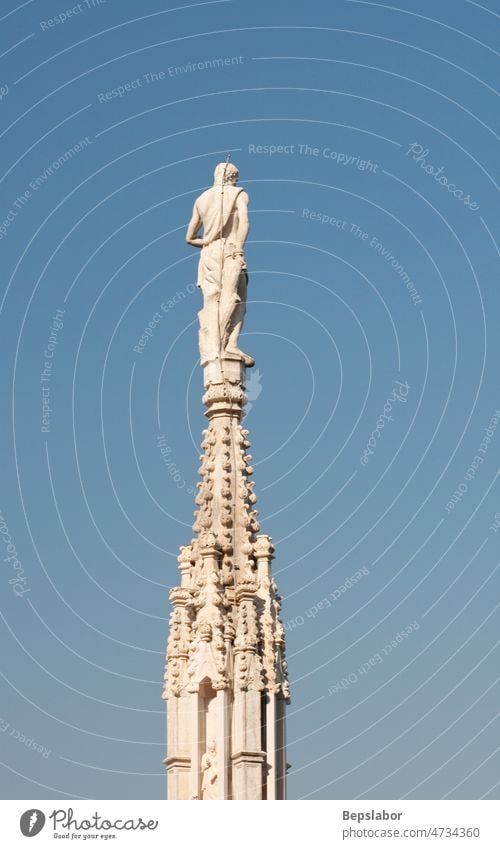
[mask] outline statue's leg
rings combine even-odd
[[[235,305],[229,324],[226,346],[232,348],[238,347],[238,339],[243,325],[246,308],[246,303],[240,299]]]
[[[200,324],[199,331],[199,338],[200,356],[202,365],[214,360],[220,356],[221,348],[221,343],[219,325],[219,304],[221,292],[221,259],[219,243],[213,243],[201,250],[198,277],[199,283],[203,296],[203,307],[198,314]]]
[[[246,311],[246,299],[248,280],[248,275],[246,269],[242,269],[238,259],[236,262],[238,267],[236,280],[234,306],[230,317],[228,323],[226,334],[225,352],[228,354],[241,357],[246,366],[252,366],[254,362],[253,358],[241,351],[238,345],[239,335],[242,328]]]
[[[219,325],[221,344],[221,349],[224,349],[227,343],[233,315],[239,303],[238,282],[241,269],[241,263],[235,259],[229,254],[224,259],[222,286],[220,295],[219,314]]]
[[[204,307],[198,312],[199,324],[199,343],[201,364],[204,364],[217,358],[220,353],[220,345],[218,321],[218,301],[217,292],[210,292],[204,296]]]

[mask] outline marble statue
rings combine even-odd
[[[243,188],[236,185],[240,174],[233,163],[218,163],[214,173],[214,185],[199,196],[195,202],[186,235],[187,243],[200,249],[197,284],[203,295],[203,306],[199,313],[199,347],[202,366],[221,358],[241,360],[246,367],[254,365],[254,359],[240,350],[238,340],[245,316],[248,279],[244,250],[245,242],[249,231],[248,206],[249,198]],[[203,235],[198,234],[203,226]]]
[[[246,368],[255,361],[240,350],[238,341],[244,318],[248,279],[244,252],[248,231],[248,195],[236,185],[239,170],[229,162],[216,166],[214,185],[197,198],[186,235],[187,243],[200,249],[198,284],[203,294],[199,333],[204,392],[202,399],[208,423],[203,431],[192,540],[181,548],[179,557],[180,583],[169,590],[171,609],[167,644],[164,694],[168,712],[166,768],[169,800],[286,800],[287,763],[286,754],[286,707],[290,700],[285,647],[285,629],[280,615],[281,601],[271,567],[275,549],[270,536],[260,533],[249,432],[242,424],[246,401]]]
[[[210,741],[207,745],[207,750],[201,759],[202,781],[202,800],[217,800],[217,777],[218,779],[217,767],[216,746],[214,741]]]

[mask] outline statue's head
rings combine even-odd
[[[234,185],[238,181],[239,175],[238,168],[232,163],[223,162],[217,165],[214,172],[214,185],[218,185],[229,184]]]
[[[214,740],[210,740],[207,745],[207,751],[212,754],[215,754],[216,750],[216,745]]]

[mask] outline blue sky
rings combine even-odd
[[[196,253],[185,246],[184,233],[195,197],[211,182],[214,165],[230,152],[250,197],[251,231],[246,248],[251,288],[242,346],[256,357],[248,418],[262,528],[277,544],[275,571],[282,596],[293,698],[288,723],[291,798],[498,798],[498,626],[500,510],[498,474],[500,452],[498,232],[494,206],[497,170],[494,26],[499,18],[492,3],[413,0],[402,8],[357,0],[300,3],[224,0],[167,7],[155,0],[66,3],[34,1],[0,8],[0,220],[3,435],[0,513],[4,523],[2,617],[2,790],[4,798],[163,798],[164,706],[160,698],[168,613],[168,588],[177,582],[177,547],[189,541],[203,415],[197,349]]]

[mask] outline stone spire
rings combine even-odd
[[[169,592],[172,605],[167,651],[164,698],[168,700],[168,753],[166,758],[169,799],[284,799],[286,795],[285,705],[289,699],[283,627],[279,617],[280,601],[270,569],[275,550],[269,536],[259,533],[248,432],[241,424],[244,404],[245,366],[236,359],[223,359],[204,368],[206,391],[203,399],[209,424],[203,435],[193,539],[179,553],[180,585]]]
[[[248,233],[248,196],[238,183],[238,169],[227,161],[216,166],[213,186],[196,198],[185,241],[199,249],[198,284],[203,294],[199,339],[208,426],[203,435],[193,539],[179,553],[180,585],[170,591],[171,610],[164,694],[167,704],[167,752],[168,798],[173,799],[284,799],[286,795],[285,706],[289,699],[283,625],[279,619],[280,600],[270,571],[274,550],[270,537],[259,533],[248,432],[243,426],[246,368],[254,364],[253,358],[239,349],[238,340],[245,313],[248,278],[243,247]]]

